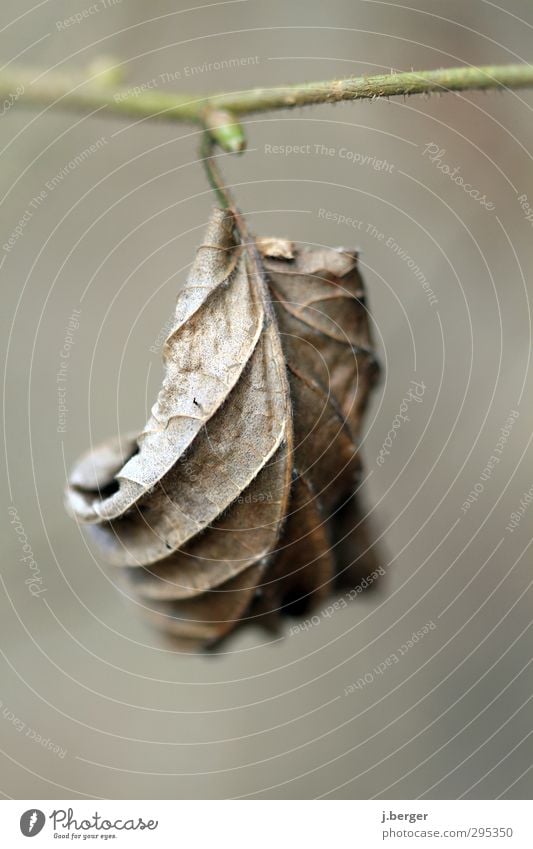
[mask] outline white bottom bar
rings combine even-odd
[[[326,849],[352,848],[371,849],[378,846],[461,847],[508,847],[512,849],[531,849],[533,842],[530,802],[524,801],[289,801],[159,801],[155,800],[105,801],[8,801],[0,802],[1,847],[28,846],[29,839],[36,837],[35,847],[71,844],[104,846],[189,847],[201,849],[241,849]]]

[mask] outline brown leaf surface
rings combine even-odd
[[[367,524],[361,520],[358,496],[350,497],[362,476],[358,444],[362,414],[377,372],[362,281],[355,253],[338,249],[300,247],[284,239],[264,238],[250,244],[239,215],[215,209],[185,287],[178,296],[173,326],[164,348],[165,376],[149,420],[141,433],[111,440],[79,459],[70,476],[66,497],[68,510],[88,528],[104,557],[117,567],[153,621],[180,641],[180,647],[194,648],[216,644],[241,624],[260,622],[270,628],[282,617],[305,614],[324,601],[335,585],[347,585],[375,560],[365,552],[353,558],[354,550],[370,549]]]
[[[300,476],[294,481],[291,495],[290,510],[285,531],[277,553],[276,561],[263,580],[255,607],[254,614],[268,618],[269,627],[274,627],[281,616],[303,616],[327,598],[332,590],[332,582],[335,578],[335,563],[328,534],[327,518],[320,512],[318,499],[306,480]]]
[[[256,592],[256,587],[264,568],[259,564],[250,567],[217,589],[183,601],[148,603],[146,607],[148,615],[156,626],[168,632],[175,637],[207,644],[215,643],[237,626]]]
[[[355,436],[357,436],[370,390],[375,382],[379,369],[373,348],[364,285],[358,269],[357,253],[343,249],[302,247],[296,251],[293,260],[276,258],[266,255],[264,261],[269,280],[287,361],[311,377],[336,399]]]
[[[231,506],[225,515],[209,526],[188,545],[156,564],[151,564],[144,569],[131,569],[131,577],[142,596],[154,599],[180,599],[193,596],[218,586],[253,564],[267,558],[276,545],[280,526],[285,516],[289,491],[287,483],[288,462],[286,442],[252,483]]]

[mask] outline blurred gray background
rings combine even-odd
[[[353,103],[252,116],[245,121],[249,150],[240,158],[225,158],[223,169],[254,232],[286,236],[309,243],[359,247],[385,373],[367,417],[363,450],[368,472],[367,499],[383,540],[384,581],[380,590],[280,641],[245,632],[213,658],[179,656],[144,622],[62,507],[66,469],[93,442],[143,425],[161,379],[160,340],[213,202],[198,157],[198,132],[191,126],[10,108],[1,121],[1,246],[25,216],[21,237],[0,252],[2,284],[1,336],[5,367],[5,434],[0,666],[0,789],[7,798],[209,798],[213,797],[346,798],[527,798],[531,793],[531,524],[532,450],[531,314],[532,226],[522,205],[533,204],[533,91],[522,91]],[[527,0],[494,3],[483,0],[412,0],[408,5],[360,0],[233,2],[197,5],[166,0],[100,0],[81,22],[64,28],[64,19],[91,6],[88,2],[3,0],[0,39],[2,62],[76,74],[102,54],[117,58],[133,86],[156,79],[163,90],[228,90],[390,71],[532,60],[533,9]],[[413,403],[383,464],[376,460],[412,380],[425,383],[422,403]],[[74,309],[79,327],[73,329],[66,381],[57,384],[61,355]],[[311,145],[306,153],[270,154],[268,145]],[[435,626],[400,654],[412,634],[432,621]],[[456,170],[471,187],[469,194],[449,176]],[[97,144],[73,170],[67,163]],[[436,297],[430,302],[416,265]],[[60,419],[58,386],[68,411]]]

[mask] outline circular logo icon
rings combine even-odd
[[[30,809],[23,813],[20,819],[20,829],[23,835],[27,837],[33,837],[40,833],[45,824],[46,819],[45,815],[41,810],[35,809]]]

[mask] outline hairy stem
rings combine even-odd
[[[240,116],[256,112],[331,102],[436,92],[517,88],[533,86],[533,65],[465,67],[417,72],[413,71],[300,84],[219,94],[183,94],[158,90],[157,79],[144,86],[113,85],[109,70],[94,74],[90,77],[56,72],[40,72],[29,69],[5,69],[0,72],[0,101],[9,98],[22,91],[16,98],[18,104],[32,106],[46,106],[85,113],[104,106],[102,113],[133,118],[152,118],[206,124],[206,116],[216,111],[223,111],[230,115]]]

